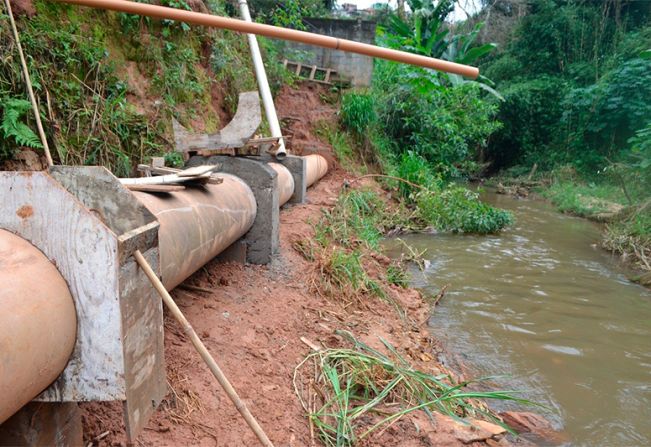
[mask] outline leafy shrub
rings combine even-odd
[[[439,231],[445,231],[484,234],[495,233],[513,223],[513,217],[510,212],[498,209],[484,203],[480,200],[478,194],[460,186],[452,186],[440,191],[424,191],[417,194],[416,199],[418,217]]]
[[[636,58],[625,62],[608,72],[595,83],[586,87],[575,88],[568,92],[561,104],[565,111],[560,124],[569,131],[567,148],[571,149],[569,157],[577,161],[577,167],[587,173],[596,171],[606,163],[606,159],[616,157],[621,149],[627,147],[627,142],[635,133],[641,124],[651,120],[651,62]]]
[[[625,2],[606,10],[600,2],[567,2],[563,0],[542,0],[529,3],[527,14],[517,23],[507,48],[481,68],[498,83],[505,100],[500,106],[499,118],[505,126],[491,139],[487,154],[496,169],[506,168],[514,164],[538,165],[543,171],[571,162],[587,180],[595,180],[611,162],[627,162],[630,146],[629,140],[640,127],[651,119],[651,62],[640,57],[651,44],[650,9],[639,2]]]
[[[482,99],[478,85],[464,84],[459,86],[433,89],[426,94],[408,85],[400,84],[400,77],[384,80],[389,84],[376,86],[378,120],[381,129],[395,144],[395,149],[400,153],[412,151],[423,157],[439,172],[448,178],[460,177],[464,174],[461,169],[463,162],[480,156],[487,143],[489,136],[501,125],[493,118],[498,108],[494,102]]]
[[[488,157],[494,164],[494,169],[499,169],[513,164],[522,163],[531,165],[536,162],[543,168],[551,167],[551,163],[555,162],[555,155],[552,151],[558,135],[558,125],[563,112],[561,105],[567,86],[563,79],[547,76],[541,76],[534,79],[511,83],[501,91],[505,100],[501,103],[498,118],[503,124],[490,141],[490,145],[486,152]]]
[[[440,176],[433,174],[430,166],[424,158],[412,151],[404,152],[391,172],[391,175],[407,181],[402,181],[394,182],[394,186],[398,188],[399,195],[409,202],[413,202],[413,195],[422,189],[412,186],[415,185],[431,190],[437,190],[444,186]]]

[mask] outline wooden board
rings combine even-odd
[[[134,441],[167,393],[163,342],[164,336],[163,315],[161,301],[145,274],[132,257],[120,268],[120,303],[122,319],[122,333],[125,368],[126,398],[124,402],[125,423],[128,439]],[[155,248],[143,253],[151,267],[158,273],[159,250]]]
[[[134,191],[138,191],[156,193],[168,193],[185,190],[185,187],[180,185],[126,185],[127,189]]]
[[[165,167],[153,167],[148,165],[138,164],[138,170],[145,173],[149,177],[152,173],[160,175],[177,174],[182,171],[180,169]],[[223,178],[219,177],[214,174],[212,174],[207,181],[208,184],[219,184],[223,183]],[[213,170],[217,170],[221,167],[221,163],[216,165],[211,165],[213,168]]]
[[[193,167],[178,171],[177,174],[180,177],[190,177],[201,176],[206,174],[211,173],[218,168],[214,165],[202,165],[200,166]]]
[[[54,263],[68,284],[74,299],[78,319],[77,338],[73,354],[65,370],[53,384],[39,396],[38,400],[46,401],[125,400],[124,363],[120,333],[121,329],[117,272],[119,267],[117,237],[100,221],[101,212],[94,214],[45,172],[24,173],[0,172],[0,193],[3,198],[0,216],[0,227],[19,235],[40,249]],[[19,211],[29,209],[29,213]]]

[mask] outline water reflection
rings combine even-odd
[[[506,375],[511,378],[496,379],[496,386],[526,390],[528,397],[555,409],[546,415],[567,433],[572,445],[651,446],[651,292],[627,281],[622,271],[610,255],[597,247],[600,228],[587,221],[559,214],[544,203],[491,195],[488,199],[497,205],[515,211],[517,222],[513,228],[499,236],[413,235],[401,238],[417,250],[427,249],[425,271],[412,270],[413,285],[433,294],[446,284],[450,284],[447,294],[430,320],[434,335],[446,341],[451,352],[460,353],[463,361],[477,376]],[[387,241],[388,252],[398,254],[401,243]]]

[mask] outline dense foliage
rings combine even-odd
[[[491,82],[485,77],[478,82],[465,80],[458,76],[385,61],[376,61],[371,90],[366,92],[349,92],[342,99],[341,124],[356,136],[364,148],[370,146],[374,149],[363,154],[386,174],[402,180],[389,180],[384,183],[396,191],[404,202],[415,209],[415,216],[423,225],[442,231],[477,233],[490,233],[498,231],[513,221],[510,214],[483,204],[475,193],[449,183],[478,175],[482,169],[483,153],[490,137],[501,125],[495,119],[500,95],[490,87]],[[467,33],[451,33],[445,19],[451,11],[454,2],[410,1],[412,13],[409,18],[390,17],[386,28],[380,28],[379,39],[381,44],[412,52],[469,63],[488,53],[495,47],[491,44],[473,45],[481,26],[477,26]]]
[[[528,3],[527,13],[515,26],[506,47],[483,65],[484,72],[495,81],[504,97],[498,116],[504,125],[489,142],[487,156],[495,170],[507,168],[510,173],[531,171],[536,165],[538,174],[552,179],[552,185],[544,192],[561,210],[609,221],[604,246],[623,253],[643,269],[651,269],[648,259],[651,253],[651,111],[651,2],[601,0],[597,1],[541,0]],[[488,9],[495,2],[487,1]]]
[[[640,58],[641,52],[651,46],[651,6],[648,2],[610,1],[591,2],[558,0],[540,0],[530,4],[528,13],[517,26],[507,47],[483,66],[486,74],[497,83],[505,99],[498,118],[505,124],[489,147],[488,155],[495,163],[495,168],[537,163],[549,169],[567,163],[574,165],[583,175],[594,178],[613,161],[626,161],[631,154],[630,138],[651,121],[651,61]]]

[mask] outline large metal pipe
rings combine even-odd
[[[66,282],[55,267],[42,252],[25,240],[5,230],[0,230],[0,322],[0,424],[48,387],[63,371],[72,353],[76,339],[77,321],[74,302]]]
[[[278,173],[279,204],[281,206],[285,204],[292,196],[294,192],[295,184],[293,177],[288,169],[284,165],[277,163],[269,163],[268,165]]]
[[[327,173],[328,169],[328,165],[327,161],[323,156],[316,154],[312,154],[310,155],[304,156],[306,163],[306,171],[307,185],[308,187],[312,185],[322,178]]]
[[[174,288],[234,242],[244,235],[252,227],[256,214],[256,201],[250,187],[241,179],[232,175],[220,173],[223,183],[215,185],[209,184],[202,188],[190,188],[170,194],[153,194],[141,192],[134,192],[137,198],[158,218],[160,225],[159,235],[160,267],[163,283],[169,291]]]
[[[474,79],[478,78],[479,70],[474,67],[429,57],[328,36],[257,23],[252,23],[240,20],[196,12],[123,0],[56,0],[61,2],[158,18],[178,21],[186,23],[230,30],[238,32],[261,35],[268,37],[304,43],[317,46],[360,54],[424,67],[461,75]]]

